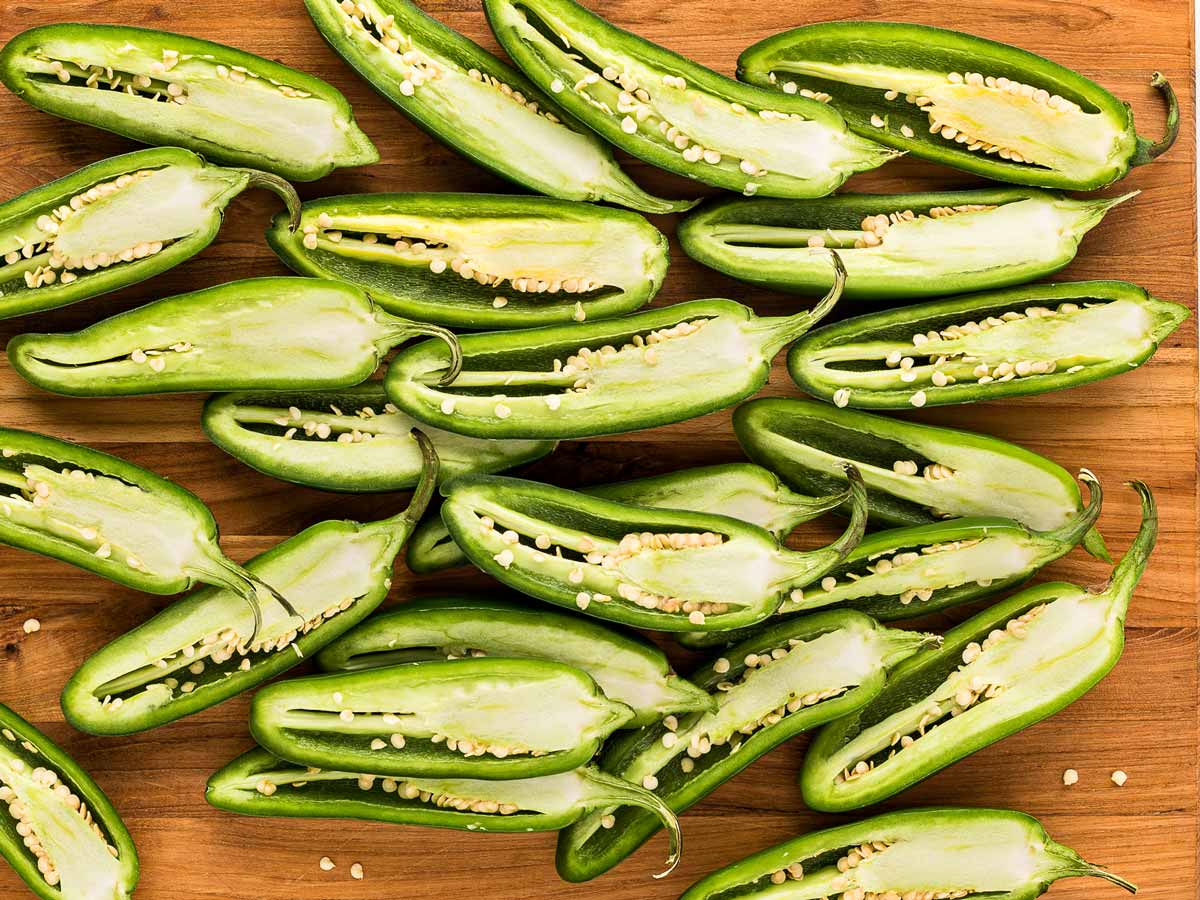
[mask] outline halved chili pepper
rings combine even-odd
[[[455,829],[473,832],[516,833],[551,831],[566,827],[594,808],[616,804],[645,809],[668,829],[671,839],[667,870],[654,877],[670,875],[680,858],[682,841],[676,816],[651,792],[589,766],[557,774],[505,780],[416,777],[381,777],[373,774],[320,770],[288,763],[260,748],[243,753],[209,778],[205,799],[213,806],[245,815],[356,819]]]
[[[10,363],[21,376],[43,389],[74,396],[117,396],[184,391],[331,389],[356,385],[370,377],[390,349],[418,335],[432,335],[447,345],[451,372],[457,369],[457,340],[446,329],[393,316],[376,307],[362,289],[336,281],[293,277],[266,277],[241,280],[166,298],[123,312],[76,332],[63,334],[28,333],[13,338],[6,347]]]
[[[1075,851],[1052,840],[1038,821],[1022,812],[995,809],[921,808],[893,812],[801,836],[757,853],[705,877],[684,892],[680,900],[701,900],[838,897],[847,900],[894,897],[915,899],[987,897],[991,900],[1034,900],[1058,880],[1069,877],[1097,877],[1133,892],[1135,885],[1082,859]]]
[[[762,398],[744,404],[734,411],[733,426],[740,445],[750,458],[774,471],[797,490],[817,494],[831,492],[844,485],[843,466],[849,461],[859,470],[867,487],[870,516],[876,521],[900,525],[923,524],[960,516],[1004,516],[1043,533],[1067,527],[1084,506],[1076,480],[1058,464],[1015,444],[978,433],[917,423],[850,410],[842,410],[811,400]],[[1100,533],[1093,528],[1082,542],[1092,555],[1111,562]]]
[[[62,23],[32,28],[11,39],[0,54],[0,80],[18,96],[41,110],[150,144],[184,147],[221,163],[261,168],[293,180],[312,181],[339,167],[376,163],[380,155],[368,137],[358,127],[347,99],[328,82],[268,59],[217,43],[173,33],[126,26]]]
[[[684,219],[677,230],[682,247],[691,258],[740,280],[780,290],[802,292],[828,289],[831,279],[827,266],[809,247],[837,248],[848,271],[845,297],[857,299],[900,299],[942,295],[1019,284],[1056,272],[1073,259],[1083,236],[1101,221],[1108,210],[1133,196],[1080,200],[1045,191],[1008,187],[918,194],[845,194],[806,201],[766,199],[732,199],[707,205]]]
[[[569,771],[589,762],[606,736],[629,723],[635,714],[629,706],[606,697],[594,680],[584,671],[551,660],[472,658],[299,678],[271,684],[254,697],[250,717],[250,732],[262,746],[283,758],[313,766],[374,774],[491,779],[527,778]]]
[[[635,634],[613,629],[589,618],[495,597],[482,596],[417,598],[372,617],[322,650],[316,661],[323,671],[352,671],[433,660],[482,657],[550,659],[587,671],[609,698],[626,704],[636,713],[627,726],[640,728],[670,713],[710,710],[715,705],[707,693],[672,672],[667,658],[657,646]]]
[[[274,175],[249,169],[223,168],[205,163],[199,156],[181,148],[145,149],[101,161],[0,204],[0,319],[55,308],[137,283],[181,263],[207,246],[217,235],[225,206],[242,191],[256,186],[271,190],[286,202],[293,225],[299,221],[299,199],[291,185]]]
[[[873,703],[829,725],[816,736],[806,757],[800,781],[806,804],[822,811],[846,811],[884,800],[974,752],[1058,712],[1087,692],[1113,668],[1122,653],[1127,607],[1157,537],[1157,515],[1151,492],[1142,482],[1132,482],[1142,501],[1142,527],[1105,589],[1094,592],[1071,583],[1049,583],[1029,588],[983,611],[947,632],[942,648],[917,655],[898,668],[888,686]]]
[[[642,217],[628,211],[539,197],[455,193],[348,195],[312,201],[302,206],[300,231],[291,231],[284,217],[278,217],[266,237],[280,257],[299,274],[338,279],[361,286],[387,311],[423,321],[470,329],[527,327],[628,313],[647,303],[660,288],[668,266],[668,240]]]
[[[829,252],[837,274],[832,290],[811,310],[784,317],[759,318],[744,305],[723,299],[689,301],[599,322],[470,335],[460,338],[463,371],[455,377],[449,352],[427,341],[400,352],[390,364],[384,383],[390,399],[404,412],[435,427],[483,438],[579,438],[634,430],[681,421],[726,407],[756,392],[767,380],[773,356],[827,314],[841,294],[846,274],[836,253]]]
[[[388,402],[381,383],[371,382],[334,392],[307,391],[294,393],[235,393],[214,395],[205,404],[200,421],[208,437],[220,448],[251,467],[278,479],[328,490],[351,492],[373,492],[409,489],[416,484],[423,470],[423,457],[414,431],[415,422]],[[440,460],[441,479],[473,472],[498,472],[547,455],[557,445],[551,441],[483,441],[420,425],[432,442]]]
[[[691,678],[714,697],[717,709],[663,720],[616,739],[606,747],[601,762],[602,770],[655,792],[675,813],[683,812],[774,747],[797,734],[857,710],[877,696],[886,684],[888,670],[937,638],[928,635],[885,628],[863,614],[846,610],[820,613],[767,629],[700,668]],[[569,881],[583,881],[599,876],[637,849],[657,831],[659,822],[639,809],[615,804],[596,809],[560,834],[556,863],[559,874]]]
[[[1061,528],[1043,532],[1035,531],[1011,519],[992,517],[960,518],[934,524],[903,527],[869,534],[835,569],[821,579],[791,593],[777,610],[776,616],[793,616],[826,607],[857,609],[881,621],[909,619],[998,593],[1024,582],[1038,570],[1072,550],[1093,527],[1101,512],[1102,496],[1099,482],[1085,469],[1079,476],[1088,486],[1092,501]],[[709,647],[742,639],[749,629],[739,629],[729,632],[700,632],[682,635],[680,642],[689,647]]]
[[[305,0],[310,17],[329,45],[393,105],[431,135],[483,167],[539,193],[571,200],[607,201],[651,213],[671,213],[689,208],[695,201],[673,201],[647,194],[620,169],[605,143],[573,119],[522,74],[463,35],[428,16],[409,0]]]
[[[389,518],[365,524],[344,520],[326,520],[310,527],[246,563],[246,571],[286,592],[299,618],[268,613],[261,626],[255,627],[236,594],[217,589],[202,590],[184,598],[91,655],[73,675],[62,692],[62,707],[68,721],[78,729],[95,734],[125,734],[151,729],[213,706],[286,671],[363,620],[385,599],[391,586],[394,559],[433,495],[439,461],[430,441],[419,431],[416,435],[424,461],[421,480],[407,509]]]
[[[813,99],[786,96],[732,80],[656,44],[621,29],[570,0],[485,0],[484,8],[498,41],[537,87],[553,96],[568,112],[616,146],[656,166],[717,187],[764,196],[813,197],[831,193],[852,174],[876,168],[899,154],[852,133],[836,110]]]
[[[1168,108],[1166,136],[1152,143],[1136,134],[1130,107],[1092,81],[1067,68],[1019,48],[956,31],[899,22],[842,21],[802,27],[770,37],[747,49],[739,58],[739,79],[792,94],[821,93],[845,118],[851,130],[889,147],[997,180],[1076,190],[1093,190],[1123,177],[1131,167],[1147,163],[1170,148],[1178,134],[1178,104],[1169,83],[1156,71],[1149,83],[1162,94]]]
[[[179,593],[201,582],[229,591],[252,609],[254,624],[251,641],[261,627],[263,594],[274,600],[292,617],[298,616],[295,608],[270,585],[226,557],[219,549],[217,527],[209,509],[192,493],[166,479],[119,458],[80,445],[17,429],[0,428],[0,543],[56,558],[129,587],[159,595]]]
[[[7,706],[0,706],[0,853],[35,894],[45,900],[127,900],[132,896],[140,872],[135,845],[115,808],[99,786],[62,748]]]
[[[824,496],[810,497],[791,491],[772,473],[762,467],[747,463],[729,463],[695,468],[580,489],[583,494],[633,505],[665,509],[675,509],[729,516],[763,527],[781,541],[798,525],[844,504],[850,497],[849,487]],[[426,573],[470,562],[454,542],[440,515],[431,515],[419,525],[408,544],[406,562],[413,572]]]
[[[459,546],[475,565],[505,584],[531,596],[617,622],[665,631],[718,630],[755,623],[770,616],[792,589],[819,579],[839,563],[862,538],[866,515],[865,491],[857,473],[852,471],[851,520],[844,534],[827,547],[805,552],[788,550],[763,528],[730,517],[676,510],[660,510],[624,504],[530,481],[500,476],[466,475],[443,487],[442,517]]]
[[[809,393],[843,407],[895,409],[963,403],[1035,394],[1072,387],[1122,373],[1148,360],[1159,346],[1190,314],[1188,307],[1154,298],[1137,285],[1114,281],[1091,281],[1016,288],[902,307],[847,319],[809,335],[789,351],[788,369],[796,383]]]

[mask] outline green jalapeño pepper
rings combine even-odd
[[[265,169],[292,180],[313,181],[338,167],[376,163],[380,156],[371,141],[358,127],[346,97],[325,81],[265,58],[216,43],[172,33],[122,26],[62,23],[34,28],[13,37],[0,54],[0,79],[15,94],[40,109],[149,144],[184,147],[219,162]]]
[[[888,686],[872,704],[825,727],[814,740],[805,759],[800,782],[806,805],[821,811],[845,811],[880,802],[965,757],[1058,712],[1087,692],[1113,668],[1122,653],[1127,607],[1158,535],[1153,497],[1143,483],[1131,483],[1142,499],[1142,525],[1130,549],[1115,569],[1107,587],[1096,592],[1069,583],[1048,583],[1029,588],[975,615],[946,633],[943,647],[915,656],[898,668]]]
[[[620,169],[606,143],[574,120],[521,73],[469,39],[428,16],[408,0],[305,0],[310,17],[331,47],[393,105],[430,134],[473,161],[507,179],[539,193],[570,200],[606,201],[650,213],[671,213],[689,208],[695,201],[672,201],[653,196],[642,190]]]
[[[695,300],[605,321],[461,337],[462,373],[454,376],[451,351],[427,341],[401,351],[393,360],[384,381],[391,402],[413,417],[438,428],[482,438],[580,438],[641,429],[684,420],[722,409],[754,393],[766,383],[774,355],[820,320],[836,303],[845,281],[840,259],[830,252],[837,274],[833,289],[811,310],[784,317],[759,318],[747,307],[726,299]]]
[[[484,7],[498,41],[540,90],[550,93],[568,112],[616,146],[656,166],[719,188],[766,196],[813,197],[831,193],[852,174],[876,168],[899,154],[851,132],[837,111],[814,99],[784,96],[730,79],[664,48],[614,26],[571,0],[485,0]]]
[[[627,704],[635,714],[628,727],[648,725],[667,714],[712,709],[713,701],[705,692],[673,673],[667,659],[657,646],[632,633],[617,631],[589,618],[493,597],[438,597],[409,600],[400,607],[379,613],[326,647],[316,660],[324,671],[351,671],[441,659],[491,657],[551,659],[586,671],[610,699]]]
[[[860,612],[825,612],[765,630],[704,666],[691,678],[714,697],[716,710],[668,718],[617,739],[607,746],[600,765],[606,772],[654,791],[675,813],[684,811],[771,749],[795,735],[859,709],[878,695],[885,685],[888,670],[935,637],[885,628]],[[656,817],[638,808],[614,805],[596,809],[560,834],[556,864],[561,877],[574,882],[592,879],[613,867],[649,839],[660,825]]]
[[[191,152],[179,148],[146,149],[99,162],[0,204],[0,319],[60,307],[140,282],[183,262],[210,244],[219,230],[224,208],[233,198],[250,187],[268,188],[286,201],[293,226],[299,222],[299,198],[287,181],[260,171],[211,166]]]
[[[582,609],[597,617],[662,631],[717,630],[753,624],[770,616],[792,589],[821,578],[844,558],[862,538],[866,515],[865,492],[857,473],[848,473],[852,481],[852,520],[843,535],[827,547],[801,553],[782,547],[769,531],[727,516],[633,506],[530,481],[500,476],[464,476],[443,487],[442,516],[453,537],[474,564],[503,583],[536,598],[565,607]]]
[[[581,489],[581,493],[632,505],[665,509],[675,509],[729,516],[757,525],[769,531],[781,542],[797,525],[811,520],[845,503],[850,497],[849,488],[825,496],[809,497],[790,491],[774,474],[759,466],[747,463],[730,463],[695,468]],[[440,515],[427,517],[416,530],[408,545],[406,560],[410,569],[419,573],[427,573],[469,562],[453,540]]]
[[[899,811],[805,835],[760,852],[705,877],[683,893],[681,900],[762,900],[837,897],[846,900],[961,898],[987,897],[991,900],[1035,900],[1059,879],[1070,877],[1097,877],[1133,892],[1137,889],[1127,881],[1083,860],[1075,851],[1050,839],[1042,825],[1024,813],[995,809],[927,808]]]
[[[95,782],[62,748],[8,707],[0,703],[0,833],[0,853],[35,894],[44,900],[129,900],[138,881],[139,867],[135,846],[115,807]]]
[[[874,520],[899,525],[924,524],[961,516],[999,516],[1016,520],[1034,531],[1048,532],[1066,528],[1084,506],[1076,480],[1061,466],[1024,448],[990,436],[835,408],[816,401],[762,398],[744,404],[734,412],[733,425],[739,443],[750,458],[776,472],[798,491],[825,494],[844,485],[843,466],[849,461],[859,470],[867,487],[870,514]],[[1099,532],[1093,528],[1082,542],[1091,554],[1111,562]]]
[[[200,419],[206,434],[217,446],[256,470],[282,480],[328,490],[348,492],[376,492],[409,489],[419,481],[424,462],[412,420],[387,401],[381,383],[372,382],[334,392],[216,394],[206,402]],[[420,426],[437,451],[442,479],[475,472],[495,473],[545,456],[556,447],[553,441],[485,441]]]
[[[601,318],[630,312],[650,301],[661,286],[668,266],[668,240],[642,217],[627,211],[539,197],[444,193],[349,195],[307,202],[302,208],[300,231],[292,232],[282,216],[266,234],[278,255],[298,274],[337,279],[363,287],[387,311],[423,321],[471,329],[529,327],[586,318]]]
[[[451,373],[457,366],[457,339],[443,328],[394,317],[375,306],[360,288],[334,281],[291,277],[252,278],[162,299],[116,315],[72,334],[21,334],[9,342],[7,350],[11,365],[29,382],[55,393],[78,396],[117,396],[185,391],[324,389],[354,386],[370,377],[390,349],[417,335],[433,335],[447,345]]]
[[[246,563],[247,571],[285,591],[297,611],[294,619],[270,612],[256,628],[235,593],[209,588],[186,597],[94,653],[73,675],[62,692],[62,709],[73,726],[93,734],[127,734],[153,728],[205,709],[256,686],[294,666],[365,618],[389,593],[394,559],[433,494],[438,462],[430,441],[417,433],[426,466],[408,509],[390,518],[366,524],[343,520],[327,520],[312,526]]]
[[[842,407],[896,409],[964,403],[1035,394],[1077,386],[1125,372],[1145,362],[1190,313],[1186,306],[1156,299],[1141,288],[1125,282],[1092,281],[1017,288],[896,308],[847,319],[809,335],[790,350],[787,364],[794,381],[807,392]]]
[[[1037,279],[1061,269],[1073,259],[1083,236],[1110,210],[1134,194],[1110,199],[1076,200],[1054,193],[1023,188],[993,188],[976,190],[910,194],[846,194],[806,201],[767,199],[735,199],[713,203],[688,216],[678,227],[679,240],[688,255],[705,265],[743,281],[785,291],[807,292],[827,289],[831,280],[827,265],[808,248],[837,248],[848,272],[845,296],[852,299],[906,299],[1002,287]]]
[[[193,494],[166,479],[126,461],[86,447],[25,431],[0,428],[0,543],[56,558],[134,589],[160,595],[180,593],[201,582],[228,590],[253,610],[254,634],[261,627],[263,595],[276,601],[292,618],[297,615],[295,608],[273,588],[223,555],[219,548],[217,526],[208,508]]]
[[[679,860],[682,843],[676,817],[655,794],[590,766],[552,775],[504,780],[416,777],[382,777],[371,774],[320,770],[288,763],[261,749],[254,749],[233,760],[209,779],[206,796],[212,806],[246,815],[327,818],[348,818],[479,832],[520,833],[560,830],[597,807],[616,805],[642,808],[659,819],[671,836],[668,869],[655,878],[669,875]]]
[[[628,724],[636,714],[629,706],[606,697],[594,680],[582,670],[551,660],[471,658],[308,677],[275,683],[254,696],[250,719],[250,732],[262,746],[285,759],[313,766],[374,774],[486,779],[526,778],[570,771],[590,761],[606,736]]]
[[[844,117],[852,131],[898,150],[996,180],[1076,190],[1093,190],[1123,177],[1131,167],[1147,163],[1169,149],[1178,135],[1178,104],[1169,83],[1157,72],[1150,81],[1168,103],[1167,135],[1154,144],[1136,134],[1131,109],[1108,91],[1074,71],[1016,47],[954,31],[908,23],[847,21],[817,24],[778,34],[746,49],[739,59],[739,78],[788,93],[821,92]]]

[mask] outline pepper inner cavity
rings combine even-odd
[[[816,857],[794,862],[758,879],[756,886],[767,890],[773,885],[803,882],[795,887],[801,891],[787,896],[819,898],[834,895],[840,900],[962,900],[975,894],[974,889],[952,888],[910,890],[908,883],[902,883],[895,889],[882,889],[882,884],[897,881],[911,881],[911,876],[906,877],[906,866],[900,861],[893,869],[885,857],[896,845],[895,841],[875,840],[823,853]],[[863,887],[863,881],[872,888]],[[875,867],[883,870],[875,873]]]
[[[411,442],[411,422],[394,429],[387,417],[399,414],[399,409],[389,401],[377,411],[374,407],[367,405],[351,410],[344,410],[331,403],[328,412],[291,406],[287,409],[255,405],[237,405],[234,410],[235,421],[242,427],[257,434],[280,437],[287,440],[324,442],[328,439],[340,444],[368,443],[376,439],[396,437]]]

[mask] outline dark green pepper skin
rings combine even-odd
[[[126,26],[62,23],[28,29],[10,40],[0,55],[0,79],[15,95],[44,111],[153,145],[184,147],[217,162],[268,170],[290,180],[315,181],[337,167],[365,165],[379,161],[378,151],[356,124],[347,98],[325,81],[268,59],[224,45],[173,33]],[[109,89],[97,81],[86,87],[90,66],[113,69],[124,75],[125,89]],[[156,102],[147,94],[165,92],[171,83],[184,91],[183,102]],[[145,79],[145,90],[130,94],[128,87],[135,76]],[[64,83],[51,66],[68,64],[58,70],[72,77]]]
[[[575,769],[590,760],[608,735],[634,718],[633,709],[606,697],[592,678],[579,669],[549,660],[470,658],[292,679],[267,686],[253,698],[249,730],[261,746],[286,759],[326,769],[379,774],[499,780],[550,775]],[[467,742],[465,750],[449,749],[451,743]],[[391,735],[404,737],[397,747]],[[514,743],[494,744],[499,738]]]
[[[11,815],[7,814],[0,832],[0,854],[26,883],[32,892],[45,900],[61,900],[65,896],[102,897],[107,900],[129,900],[140,876],[138,857],[132,838],[110,800],[94,781],[61,747],[7,706],[0,704],[0,783],[10,792],[14,790],[7,780],[14,775],[14,760],[21,771],[15,775],[25,782],[16,792],[17,799],[24,799],[30,791],[47,791],[43,786],[33,787],[32,771],[40,767],[52,770],[59,785],[65,785],[78,800],[85,804],[104,836],[102,845],[91,851],[91,857],[75,860],[72,871],[63,872],[64,860],[55,860],[61,880],[52,886],[38,868],[38,859],[27,849]],[[68,807],[65,800],[44,795],[38,803],[59,803],[63,809],[57,815],[78,817],[78,825],[89,840],[101,841],[78,813]],[[33,810],[35,833],[39,814],[43,806]],[[15,801],[11,794],[3,799],[6,806]],[[103,843],[116,849],[115,859]]]
[[[159,148],[137,151],[98,162],[0,204],[0,319],[60,307],[143,281],[189,259],[211,243],[220,228],[224,207],[236,196],[250,187],[264,187],[284,198],[293,222],[298,222],[300,201],[291,185],[276,176],[254,170],[223,168],[205,163],[199,156],[181,148]],[[150,173],[111,193],[83,203],[78,199],[99,185],[115,185],[117,180],[143,172]],[[103,266],[93,261],[90,270],[81,263],[92,254],[102,252],[116,260],[119,252],[141,247],[144,255]],[[30,285],[35,269],[54,273],[54,281]],[[39,248],[33,257],[9,261],[26,246]],[[68,260],[66,270],[53,268],[55,251]],[[157,252],[145,252],[155,241],[162,245]],[[69,213],[64,221],[54,214],[65,209]],[[71,213],[73,199],[81,208]],[[64,284],[64,272],[74,279]],[[90,221],[94,234],[86,232]]]
[[[1130,107],[1092,81],[1067,68],[1019,48],[956,31],[900,22],[841,21],[815,24],[774,35],[746,49],[739,58],[738,78],[756,85],[825,92],[852,130],[886,146],[995,180],[1080,191],[1096,189],[1124,177],[1131,167],[1147,163],[1171,147],[1179,131],[1176,95],[1161,74],[1155,73],[1150,84],[1162,93],[1168,105],[1167,135],[1155,144],[1136,135]],[[964,72],[1004,78],[1061,96],[1099,119],[1081,127],[1107,129],[1109,143],[1101,158],[1072,157],[1069,149],[1037,166],[973,150],[945,136],[932,134],[929,116],[906,98],[944,90],[951,72],[957,73],[961,90]],[[1049,126],[1044,141],[1070,145],[1070,126]],[[1023,105],[1031,132],[1036,130],[1030,111],[1043,112],[1041,100]],[[890,100],[883,93],[890,88],[895,92]],[[870,120],[883,120],[881,127]]]
[[[973,753],[1058,712],[1087,692],[1113,668],[1122,653],[1127,607],[1156,541],[1158,522],[1153,498],[1145,484],[1132,482],[1142,502],[1142,524],[1129,550],[1115,569],[1107,586],[1099,593],[1064,582],[1036,585],[988,608],[947,632],[942,646],[910,658],[896,670],[888,686],[872,704],[827,726],[815,737],[799,779],[806,804],[817,811],[841,812],[880,802]]]
[[[1190,313],[1186,306],[1156,299],[1136,285],[1112,280],[1023,287],[930,302],[850,318],[812,333],[794,345],[788,355],[788,369],[796,383],[808,393],[842,407],[897,409],[975,402],[1065,389],[1120,374],[1145,362]],[[903,358],[926,360],[906,369]]]
[[[628,313],[648,303],[662,285],[668,266],[668,239],[643,218],[632,212],[542,197],[459,193],[406,193],[341,196],[310,201],[302,206],[300,230],[292,230],[285,217],[277,216],[266,237],[277,254],[298,274],[341,280],[364,288],[377,304],[395,315],[465,329],[507,329],[570,322],[582,314],[593,320]],[[551,293],[518,290],[513,281],[546,276],[564,245],[582,247],[574,261],[579,269],[563,271],[557,280],[587,278],[603,285],[599,290],[560,292],[556,282]],[[450,266],[453,256],[464,257],[486,272],[504,266],[505,282],[485,285],[473,277],[463,278]],[[447,250],[399,253],[400,243],[388,243],[388,233],[447,244]],[[345,236],[349,233],[372,236],[371,244]],[[439,275],[430,270],[433,260],[444,269]],[[517,252],[519,260],[504,257]]]
[[[868,892],[877,896],[901,896],[964,892],[1001,900],[1036,900],[1057,880],[1068,877],[1097,877],[1135,893],[1136,886],[1082,859],[1075,851],[1052,840],[1038,821],[1023,813],[1010,810],[962,808],[920,808],[898,811],[804,835],[759,852],[706,876],[687,890],[680,900],[718,900],[735,897],[756,900],[789,895],[812,897]],[[893,854],[892,865],[882,862],[883,872],[871,863],[876,854]],[[854,850],[860,851],[844,870],[836,864]],[[862,847],[871,853],[864,859]]]
[[[680,717],[676,723],[656,723],[609,741],[601,759],[602,770],[634,783],[650,775],[656,780],[655,792],[675,813],[683,812],[773,748],[799,734],[838,717],[850,714],[876,698],[886,683],[888,670],[932,640],[932,636],[883,628],[871,618],[853,611],[827,611],[765,629],[693,673],[692,680],[723,704],[711,713]],[[601,828],[599,818],[605,810],[598,810],[560,834],[555,862],[560,876],[575,883],[599,876],[637,849],[659,829],[657,820],[636,808],[618,807],[612,829]],[[752,721],[738,720],[736,714],[752,713]],[[683,759],[691,760],[690,772],[683,769]]]
[[[746,463],[730,463],[688,469],[581,489],[583,494],[635,505],[667,509],[679,509],[730,516],[765,528],[781,541],[797,526],[841,505],[849,499],[849,489],[819,497],[810,497],[795,493],[782,484],[774,474],[761,467]],[[426,573],[469,563],[468,559],[453,541],[440,516],[435,514],[426,518],[418,527],[408,545],[405,561],[413,572]]]

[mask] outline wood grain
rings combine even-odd
[[[553,873],[551,835],[485,836],[369,824],[242,819],[204,804],[203,782],[214,769],[247,746],[245,697],[148,734],[117,740],[82,736],[63,723],[57,700],[62,683],[86,655],[167,603],[15,550],[0,549],[0,696],[64,743],[110,793],[136,837],[143,863],[141,900],[328,900],[485,894],[493,900],[522,900],[552,896],[638,900],[676,897],[694,878],[762,847],[835,819],[806,812],[794,782],[803,738],[768,755],[684,817],[687,852],[679,872],[663,883],[649,880],[663,848],[658,840],[614,872],[589,885],[565,886]],[[980,430],[1019,441],[1072,467],[1090,465],[1109,489],[1101,524],[1114,550],[1124,548],[1136,527],[1136,503],[1120,482],[1141,477],[1153,486],[1163,513],[1160,544],[1130,612],[1126,653],[1116,670],[1090,694],[1058,716],[964,761],[887,804],[889,808],[931,803],[1010,806],[1037,814],[1057,838],[1132,880],[1153,900],[1193,895],[1197,884],[1196,329],[1192,318],[1144,368],[1117,379],[1043,397],[924,412],[914,418]],[[838,17],[893,18],[968,30],[1044,53],[1098,80],[1132,104],[1144,134],[1157,136],[1163,114],[1146,80],[1158,68],[1172,78],[1183,103],[1183,134],[1173,152],[1108,191],[1142,190],[1088,235],[1078,259],[1056,279],[1123,278],[1196,309],[1196,232],[1192,4],[1157,0],[1007,0],[955,5],[899,0],[842,0]],[[403,495],[346,497],[284,485],[241,466],[206,442],[198,426],[198,397],[80,401],[36,392],[0,361],[0,422],[92,443],[177,479],[213,505],[230,555],[242,560],[323,517],[373,517],[404,503]],[[138,23],[222,41],[311,71],[343,89],[384,156],[380,164],[300,187],[306,198],[363,190],[504,190],[504,185],[421,133],[385,103],[324,46],[297,0],[259,0],[251,4],[125,0],[0,1],[0,41],[29,26],[61,20]],[[591,1],[611,19],[728,74],[740,49],[772,33],[829,16],[829,5],[812,2],[744,4],[641,0]],[[70,330],[153,298],[241,277],[285,273],[260,237],[276,201],[250,193],[232,203],[220,240],[191,262],[144,285],[41,316],[0,322],[0,341],[24,330]],[[725,412],[679,425],[570,445],[530,469],[534,477],[569,484],[589,483],[740,457]],[[6,95],[0,97],[0,197],[7,197],[134,145],[118,137],[51,118]],[[691,263],[676,248],[660,304],[701,296],[735,296],[770,314],[795,308],[796,300],[746,287]],[[906,159],[852,182],[855,190],[918,189],[971,184],[969,176]],[[428,0],[426,10],[493,49],[477,0]],[[418,579],[399,567],[392,599],[483,584],[482,577],[460,572]],[[1050,567],[1044,576],[1100,582],[1106,568],[1078,552]],[[695,186],[631,160],[628,169],[652,190],[683,197]],[[1051,889],[1058,900],[1115,896],[1115,888],[1074,879]],[[779,361],[765,395],[796,394]],[[26,896],[12,873],[0,866],[0,896]],[[1064,768],[1078,768],[1082,781],[1068,790],[1060,783]],[[40,634],[23,636],[20,623],[32,616],[43,622]],[[1123,790],[1107,778],[1118,767],[1131,774]],[[815,527],[793,539],[801,545],[829,532]],[[339,865],[328,874],[316,865],[325,853]],[[364,881],[348,877],[354,861],[364,865]]]

